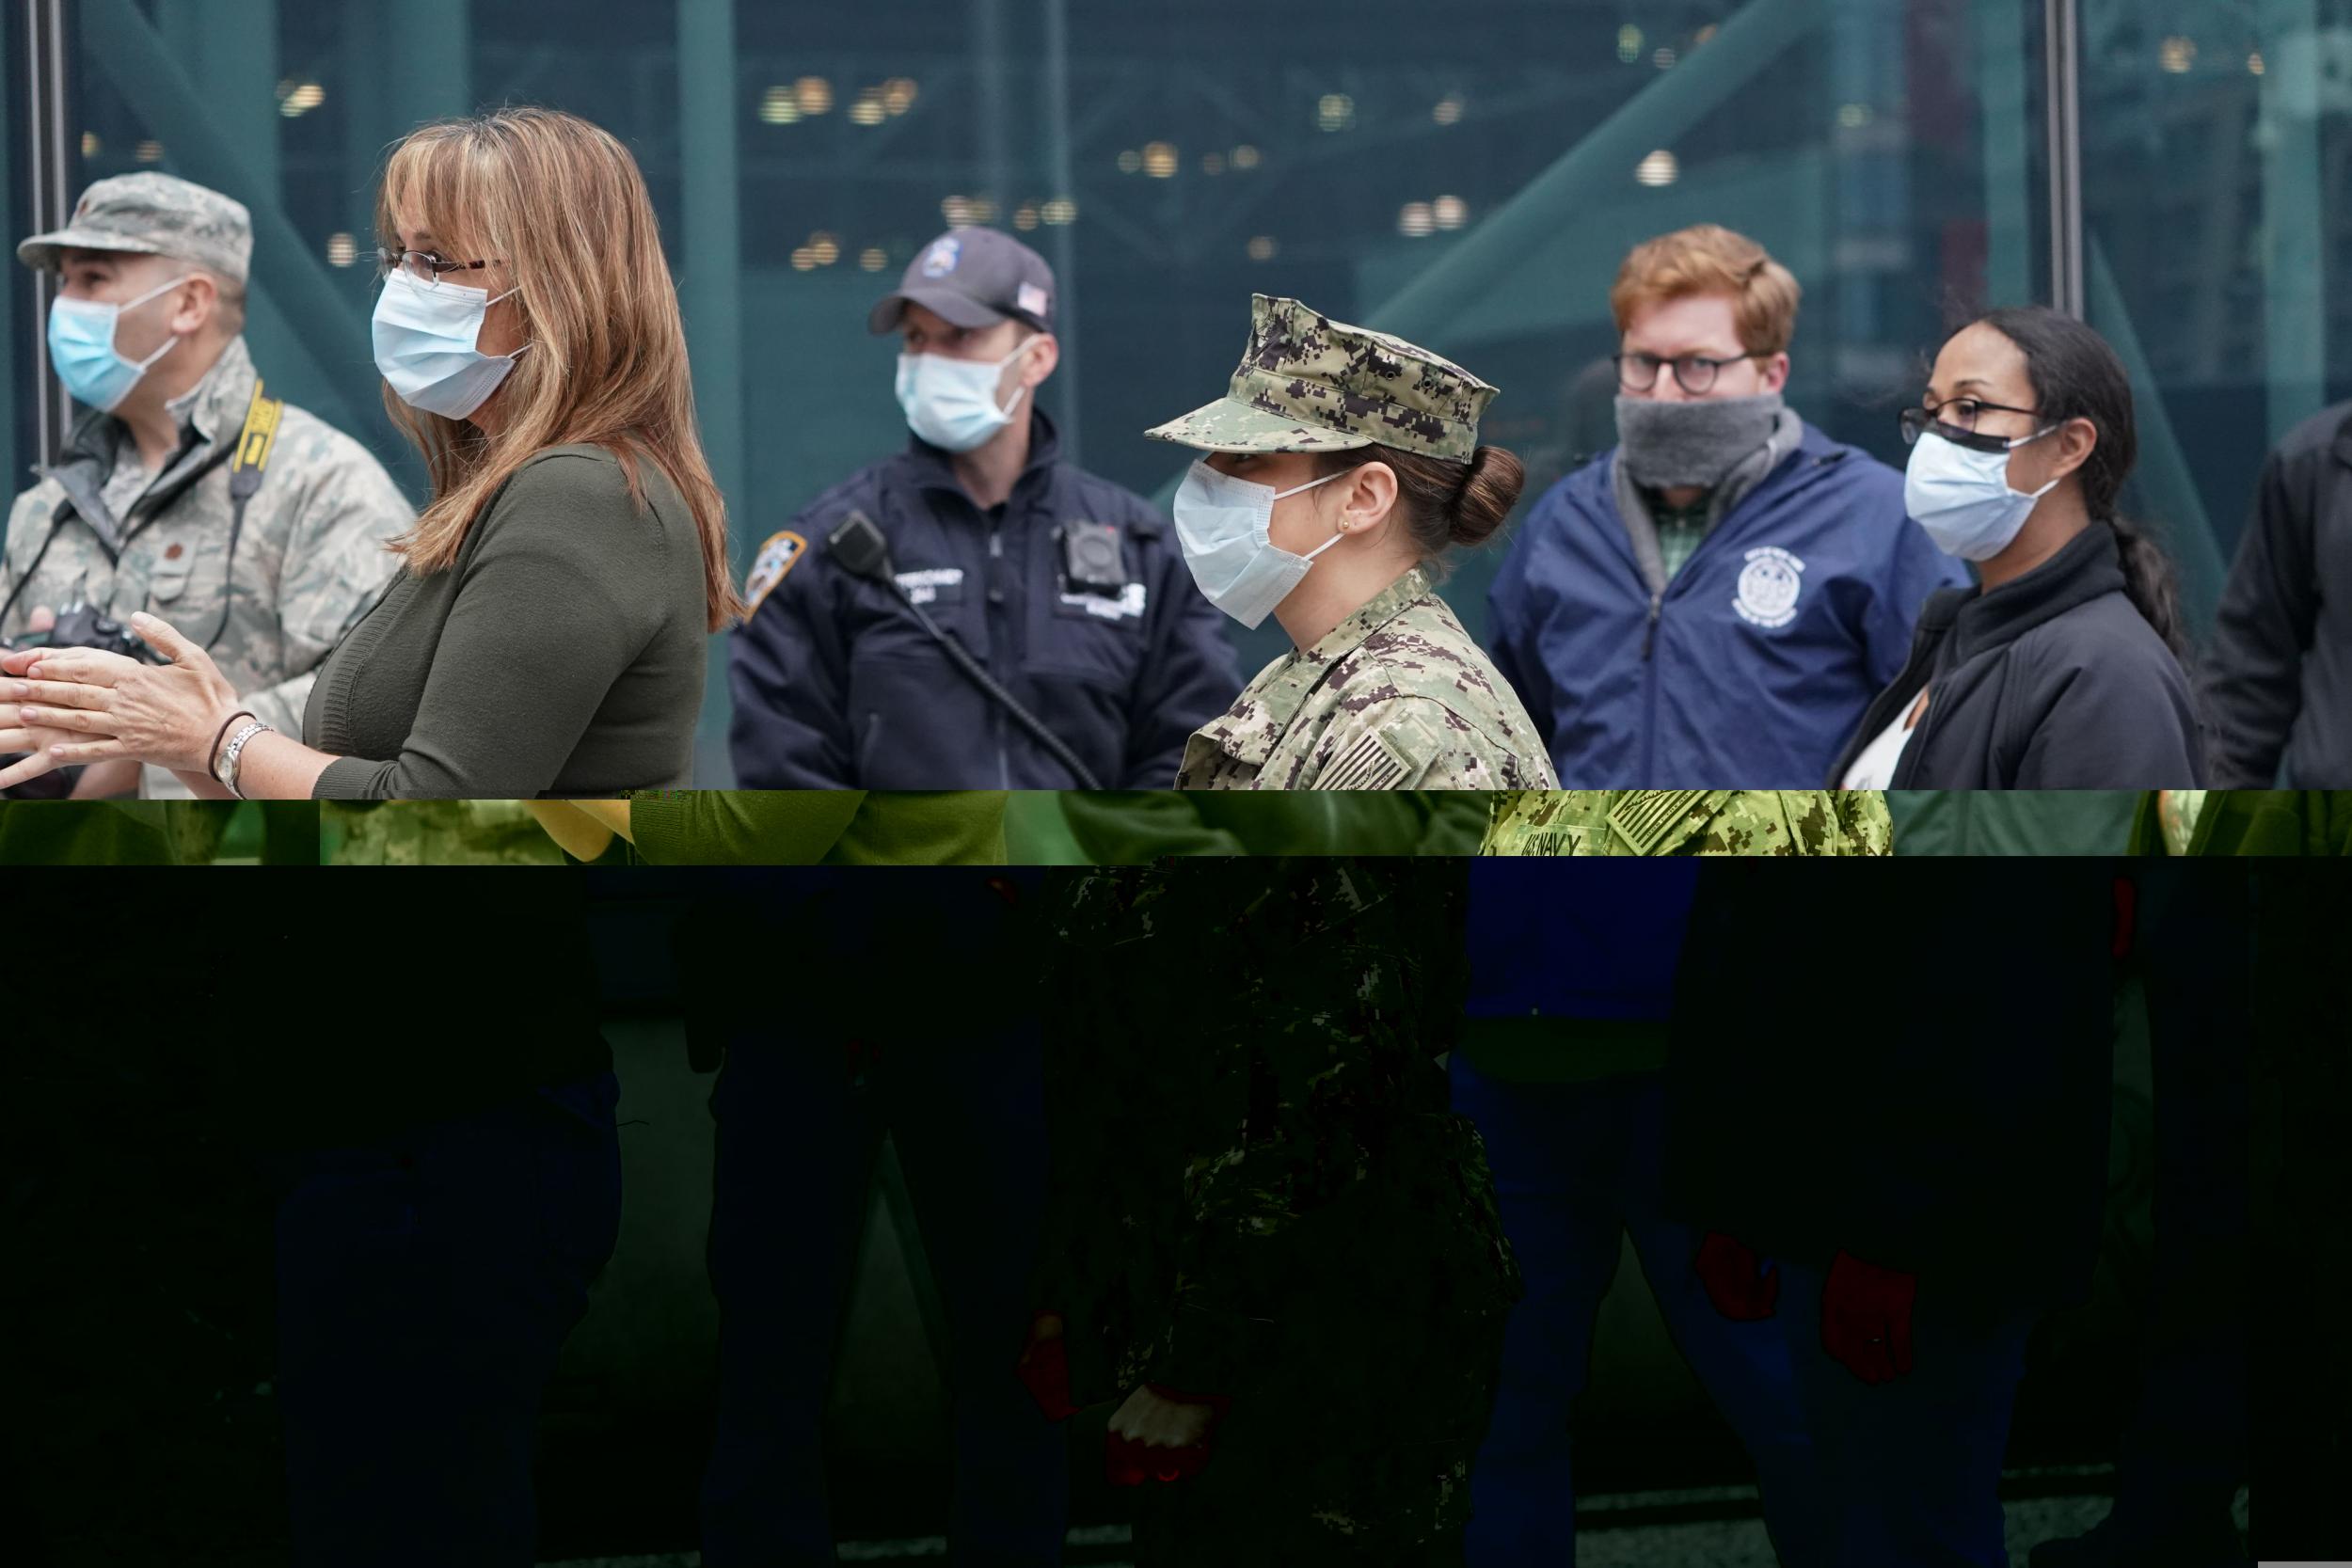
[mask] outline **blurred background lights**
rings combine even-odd
[[[278,83],[277,95],[281,115],[287,118],[296,118],[321,105],[326,101],[326,92],[322,85],[314,81],[296,81],[288,79]]]

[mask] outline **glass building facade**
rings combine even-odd
[[[1041,399],[1085,467],[1164,499],[1184,461],[1139,433],[1216,393],[1243,346],[1250,293],[1279,293],[1433,346],[1502,388],[1486,436],[1529,459],[1531,497],[1612,440],[1608,287],[1628,246],[1702,219],[1753,233],[1804,284],[1790,401],[1829,433],[1899,462],[1895,419],[1948,324],[1990,304],[2081,301],[2141,378],[2143,461],[2135,506],[2175,550],[2196,614],[2209,615],[2267,442],[2328,399],[2344,163],[2352,81],[2352,5],[2324,0],[1371,0],[1271,8],[1232,0],[28,0],[11,25],[4,133],[14,233],[53,222],[92,179],[159,167],[238,196],[257,224],[249,341],[270,387],[367,440],[413,489],[422,480],[383,412],[369,353],[373,189],[386,146],[418,121],[503,103],[542,103],[592,118],[629,144],[651,183],[683,297],[707,447],[731,502],[738,562],[815,495],[905,439],[891,390],[893,345],[867,336],[865,313],[925,241],[956,224],[1004,226],[1041,251],[1063,281],[1063,363]],[[41,358],[45,281],[26,273],[7,292],[0,436],[20,476],[57,439],[67,414]],[[714,662],[697,783],[725,784],[723,660]],[[1448,594],[1475,634],[1497,552],[1462,562]],[[1247,669],[1276,652],[1272,627],[1239,638]]]

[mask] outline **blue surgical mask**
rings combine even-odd
[[[387,274],[373,314],[372,332],[375,365],[396,395],[412,407],[454,420],[468,419],[500,388],[528,343],[508,356],[489,356],[477,349],[478,339],[488,306],[514,294],[518,289],[492,297],[486,291],[449,282],[427,283],[403,268]]]
[[[1345,536],[1339,533],[1304,556],[1281,549],[1270,540],[1270,517],[1276,501],[1341,478],[1346,470],[1283,491],[1225,474],[1202,461],[1195,461],[1174,498],[1171,509],[1182,552],[1200,590],[1216,607],[1247,627],[1256,628],[1305,577],[1313,559]]]
[[[1016,389],[1009,407],[1000,408],[995,401],[1003,371],[1042,339],[1032,336],[1003,359],[993,362],[960,360],[934,354],[901,354],[895,390],[913,434],[933,446],[954,453],[971,452],[1007,426],[1025,397],[1026,387]]]
[[[184,275],[128,301],[117,303],[57,297],[53,301],[47,325],[48,347],[52,365],[70,396],[89,406],[110,412],[119,405],[147,372],[179,341],[178,334],[168,335],[160,346],[143,360],[126,360],[116,349],[115,339],[120,314],[187,282],[191,275]]]
[[[1997,451],[1981,451],[1957,445],[1931,428],[1922,432],[1909,457],[1904,486],[1907,511],[1943,552],[1966,561],[1982,562],[2001,553],[2015,538],[2040,499],[2057,486],[2057,480],[2029,494],[2016,491],[2008,484],[2007,472],[2010,450],[2046,436],[2056,425],[2030,436],[2015,438]]]

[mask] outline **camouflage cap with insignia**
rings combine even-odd
[[[1332,320],[1292,299],[1255,295],[1249,345],[1223,398],[1146,433],[1149,436],[1212,451],[1254,452],[1329,451],[1378,445],[1451,460],[1467,460],[1476,451],[1478,420],[1498,390],[1456,365],[1400,339]]]
[[[246,282],[252,244],[250,218],[246,206],[215,190],[162,173],[141,172],[101,180],[85,190],[65,228],[24,239],[16,249],[21,261],[37,268],[57,267],[61,251],[70,248],[163,255],[194,262],[241,284]]]

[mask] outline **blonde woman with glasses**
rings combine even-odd
[[[207,798],[592,797],[688,784],[707,634],[740,613],[728,568],[723,503],[698,442],[681,316],[644,181],[629,152],[611,135],[573,116],[533,107],[421,127],[392,150],[377,198],[385,270],[372,327],[389,410],[424,454],[433,499],[395,546],[406,568],[323,665],[298,739],[258,721],[194,641],[152,616],[135,617],[132,628],[172,662],[159,667],[92,650],[30,650],[1,662],[0,752],[31,750],[0,787],[60,766],[128,756],[171,768]]]

